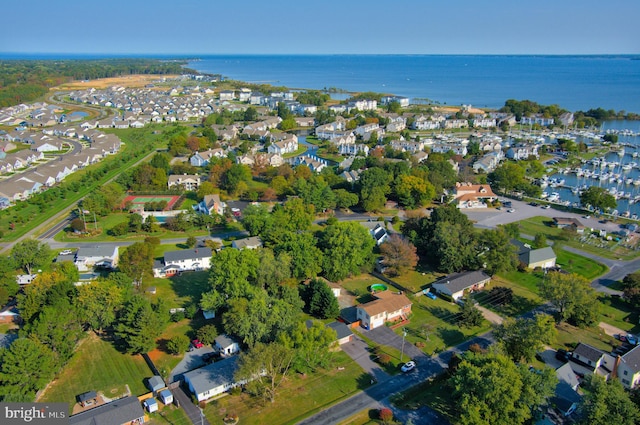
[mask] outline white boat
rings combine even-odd
[[[553,192],[549,195],[548,200],[548,201],[553,202],[558,202],[560,199],[560,194],[557,192]]]

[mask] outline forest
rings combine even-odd
[[[190,73],[197,74],[197,71],[184,68],[186,61],[163,61],[155,59],[114,58],[110,59],[82,60],[0,60],[0,107],[4,107],[33,101],[45,94],[49,88],[72,80],[83,80],[113,77],[136,74],[177,74]]]

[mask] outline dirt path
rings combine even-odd
[[[604,322],[599,322],[599,327],[604,330],[604,332],[608,335],[613,336],[617,334],[622,334],[626,336],[627,332],[623,330],[612,325],[608,324]]]

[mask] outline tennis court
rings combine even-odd
[[[152,202],[159,202],[166,201],[167,205],[165,211],[171,210],[177,201],[179,200],[180,196],[166,195],[129,195],[123,200],[124,205],[129,203],[135,207],[142,207],[145,203]]]

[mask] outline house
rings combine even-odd
[[[463,297],[465,293],[465,291],[470,292],[478,291],[485,287],[485,285],[489,283],[491,278],[481,270],[457,273],[447,276],[439,281],[432,284],[432,288],[439,294],[449,297],[455,301]]]
[[[83,408],[97,403],[98,401],[98,396],[96,392],[97,391],[90,391],[78,395],[77,394],[76,399],[78,403]]]
[[[221,355],[223,357],[231,356],[240,352],[240,346],[238,342],[226,335],[220,335],[215,338],[213,346]]]
[[[375,240],[377,246],[383,243],[387,240],[389,236],[383,222],[375,222],[360,222],[361,225],[367,228],[370,234]]]
[[[298,140],[297,136],[288,134],[280,140],[272,143],[268,146],[267,151],[268,153],[275,154],[283,155],[289,153],[295,153],[298,149]]]
[[[221,394],[247,382],[246,380],[235,382],[234,375],[238,368],[238,356],[231,357],[191,371],[184,374],[184,380],[190,390],[195,396],[198,401],[203,401]]]
[[[20,316],[18,311],[16,307],[8,307],[1,311],[0,312],[0,323],[18,323],[20,320]],[[0,347],[1,349],[1,344]]]
[[[38,275],[37,273],[35,274],[25,274],[17,275],[16,277],[16,281],[20,286],[31,284],[33,281]]]
[[[550,401],[553,406],[565,417],[570,416],[578,407],[582,401],[582,397],[564,381],[561,381],[556,385],[555,392]]]
[[[211,266],[211,262],[212,252],[211,248],[205,247],[194,248],[194,249],[171,251],[164,253],[163,263],[155,263],[153,268],[154,276],[159,277],[164,277],[171,276],[186,271],[193,271],[208,270]]]
[[[168,405],[172,403],[173,403],[174,397],[170,390],[169,389],[165,389],[161,391],[158,395],[163,404]]]
[[[579,383],[577,376],[571,367],[570,363],[564,363],[563,365],[556,369],[556,376],[560,382],[564,382],[569,385],[572,390],[577,391]]]
[[[222,215],[224,214],[225,203],[221,202],[220,197],[217,193],[212,195],[205,195],[202,201],[198,204],[193,207],[196,212],[200,212],[207,215],[215,214]]]
[[[539,267],[543,269],[553,268],[556,264],[556,255],[551,246],[538,249],[532,249],[530,245],[521,242],[514,239],[510,241],[515,247],[520,263],[525,264],[527,268],[535,269]]]
[[[96,246],[90,246],[80,247],[76,253],[74,263],[79,271],[87,271],[94,267],[103,267],[111,269],[116,267],[119,257],[118,246],[94,245]]]
[[[481,172],[486,174],[491,172],[495,170],[498,166],[500,162],[504,157],[503,151],[493,151],[488,153],[483,156],[472,165],[475,173]]]
[[[585,231],[585,227],[578,219],[569,217],[554,217],[553,219],[554,223],[557,227],[561,229],[568,228],[576,231],[577,233],[581,234]]]
[[[616,361],[613,356],[587,344],[583,343],[579,343],[574,350],[569,360],[571,367],[575,373],[581,375],[596,374],[608,379],[611,375]]]
[[[239,250],[246,249],[256,249],[262,247],[263,244],[261,239],[259,236],[249,237],[232,241],[232,247]]]
[[[94,408],[85,411],[69,417],[69,425],[85,425],[108,424],[120,425],[123,424],[140,424],[145,423],[145,415],[140,402],[136,396],[128,396]]]
[[[494,194],[491,188],[488,184],[480,185],[476,185],[469,183],[456,183],[456,187],[454,193],[454,198],[452,202],[456,203],[458,208],[462,209],[465,208],[487,208],[486,200],[492,202],[497,199],[497,195]]]
[[[190,164],[194,166],[201,167],[208,165],[210,161],[214,158],[221,158],[225,157],[225,153],[223,149],[217,148],[215,149],[209,150],[201,152],[196,152],[190,159]]]
[[[617,376],[620,380],[625,388],[630,389],[634,389],[640,385],[640,344],[629,351],[620,358],[617,369]]]
[[[347,325],[342,322],[335,321],[326,325],[326,327],[333,329],[336,333],[337,336],[336,339],[338,345],[342,345],[349,342],[353,340],[353,333]]]
[[[168,182],[167,184],[169,189],[174,188],[182,188],[188,191],[196,191],[199,187],[201,183],[201,176],[195,175],[190,175],[184,174],[182,175],[170,175],[168,178]]]
[[[357,306],[357,319],[361,321],[361,326],[367,329],[374,329],[383,325],[387,322],[406,320],[407,315],[411,313],[412,302],[403,294],[386,290],[372,294],[375,300]]]

